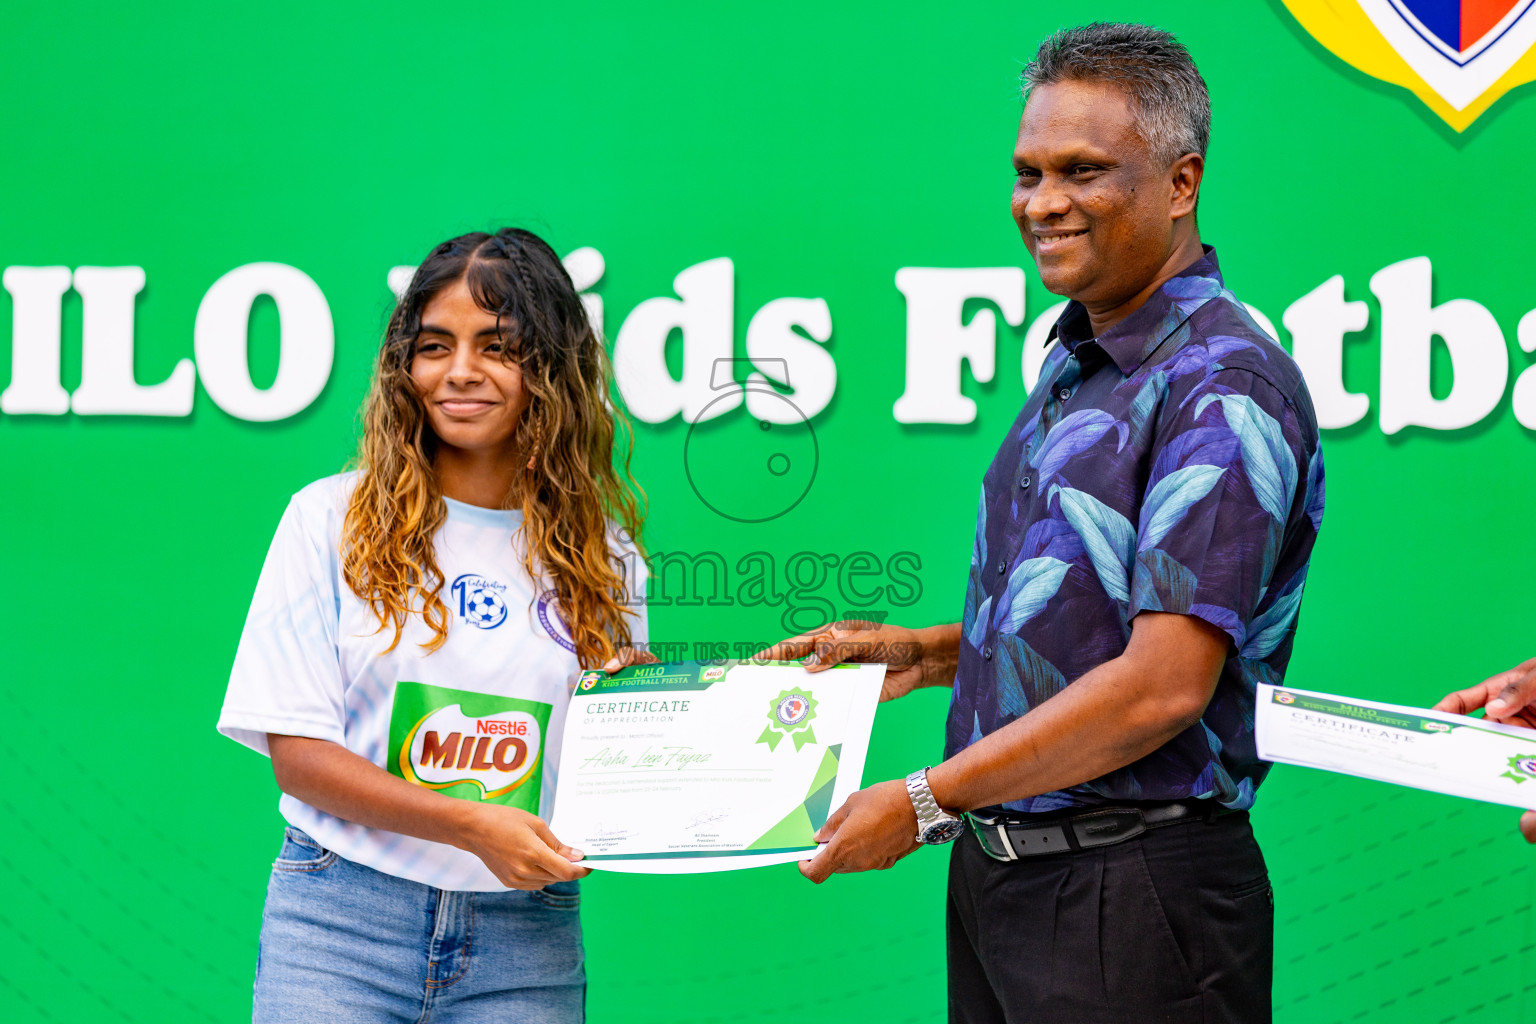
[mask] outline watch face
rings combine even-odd
[[[948,843],[957,838],[963,830],[964,826],[961,820],[949,819],[934,823],[923,830],[919,840],[923,843],[932,845]]]

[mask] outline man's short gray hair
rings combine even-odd
[[[1063,81],[1101,81],[1115,84],[1125,91],[1139,117],[1139,130],[1153,157],[1169,165],[1186,153],[1205,155],[1209,139],[1211,115],[1207,86],[1185,47],[1171,33],[1145,25],[1120,23],[1097,23],[1059,30],[1042,42],[1036,55],[1022,73],[1025,100],[1034,88]]]

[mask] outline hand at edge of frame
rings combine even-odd
[[[1434,705],[1435,710],[1467,715],[1481,708],[1489,720],[1536,729],[1536,658],[1532,658],[1515,667],[1499,673],[1470,688],[1450,693]]]
[[[1536,729],[1536,658],[1532,658],[1515,667],[1495,675],[1472,687],[1449,694],[1434,705],[1434,710],[1466,715],[1482,707],[1487,718],[1501,723]],[[1536,844],[1536,811],[1525,811],[1519,819],[1518,830],[1528,843]]]

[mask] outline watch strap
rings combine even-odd
[[[928,766],[910,774],[906,780],[906,786],[916,814],[920,832],[942,816],[947,817],[934,798],[927,780]]]
[[[936,845],[953,841],[963,829],[962,819],[947,812],[938,804],[931,791],[927,778],[928,767],[910,774],[906,780],[909,797],[912,802],[917,819],[918,829],[915,840],[921,844]]]

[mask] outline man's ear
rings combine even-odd
[[[1197,206],[1199,191],[1203,176],[1204,158],[1200,154],[1188,153],[1178,158],[1170,168],[1171,204],[1170,212],[1173,219],[1180,219],[1193,213]]]

